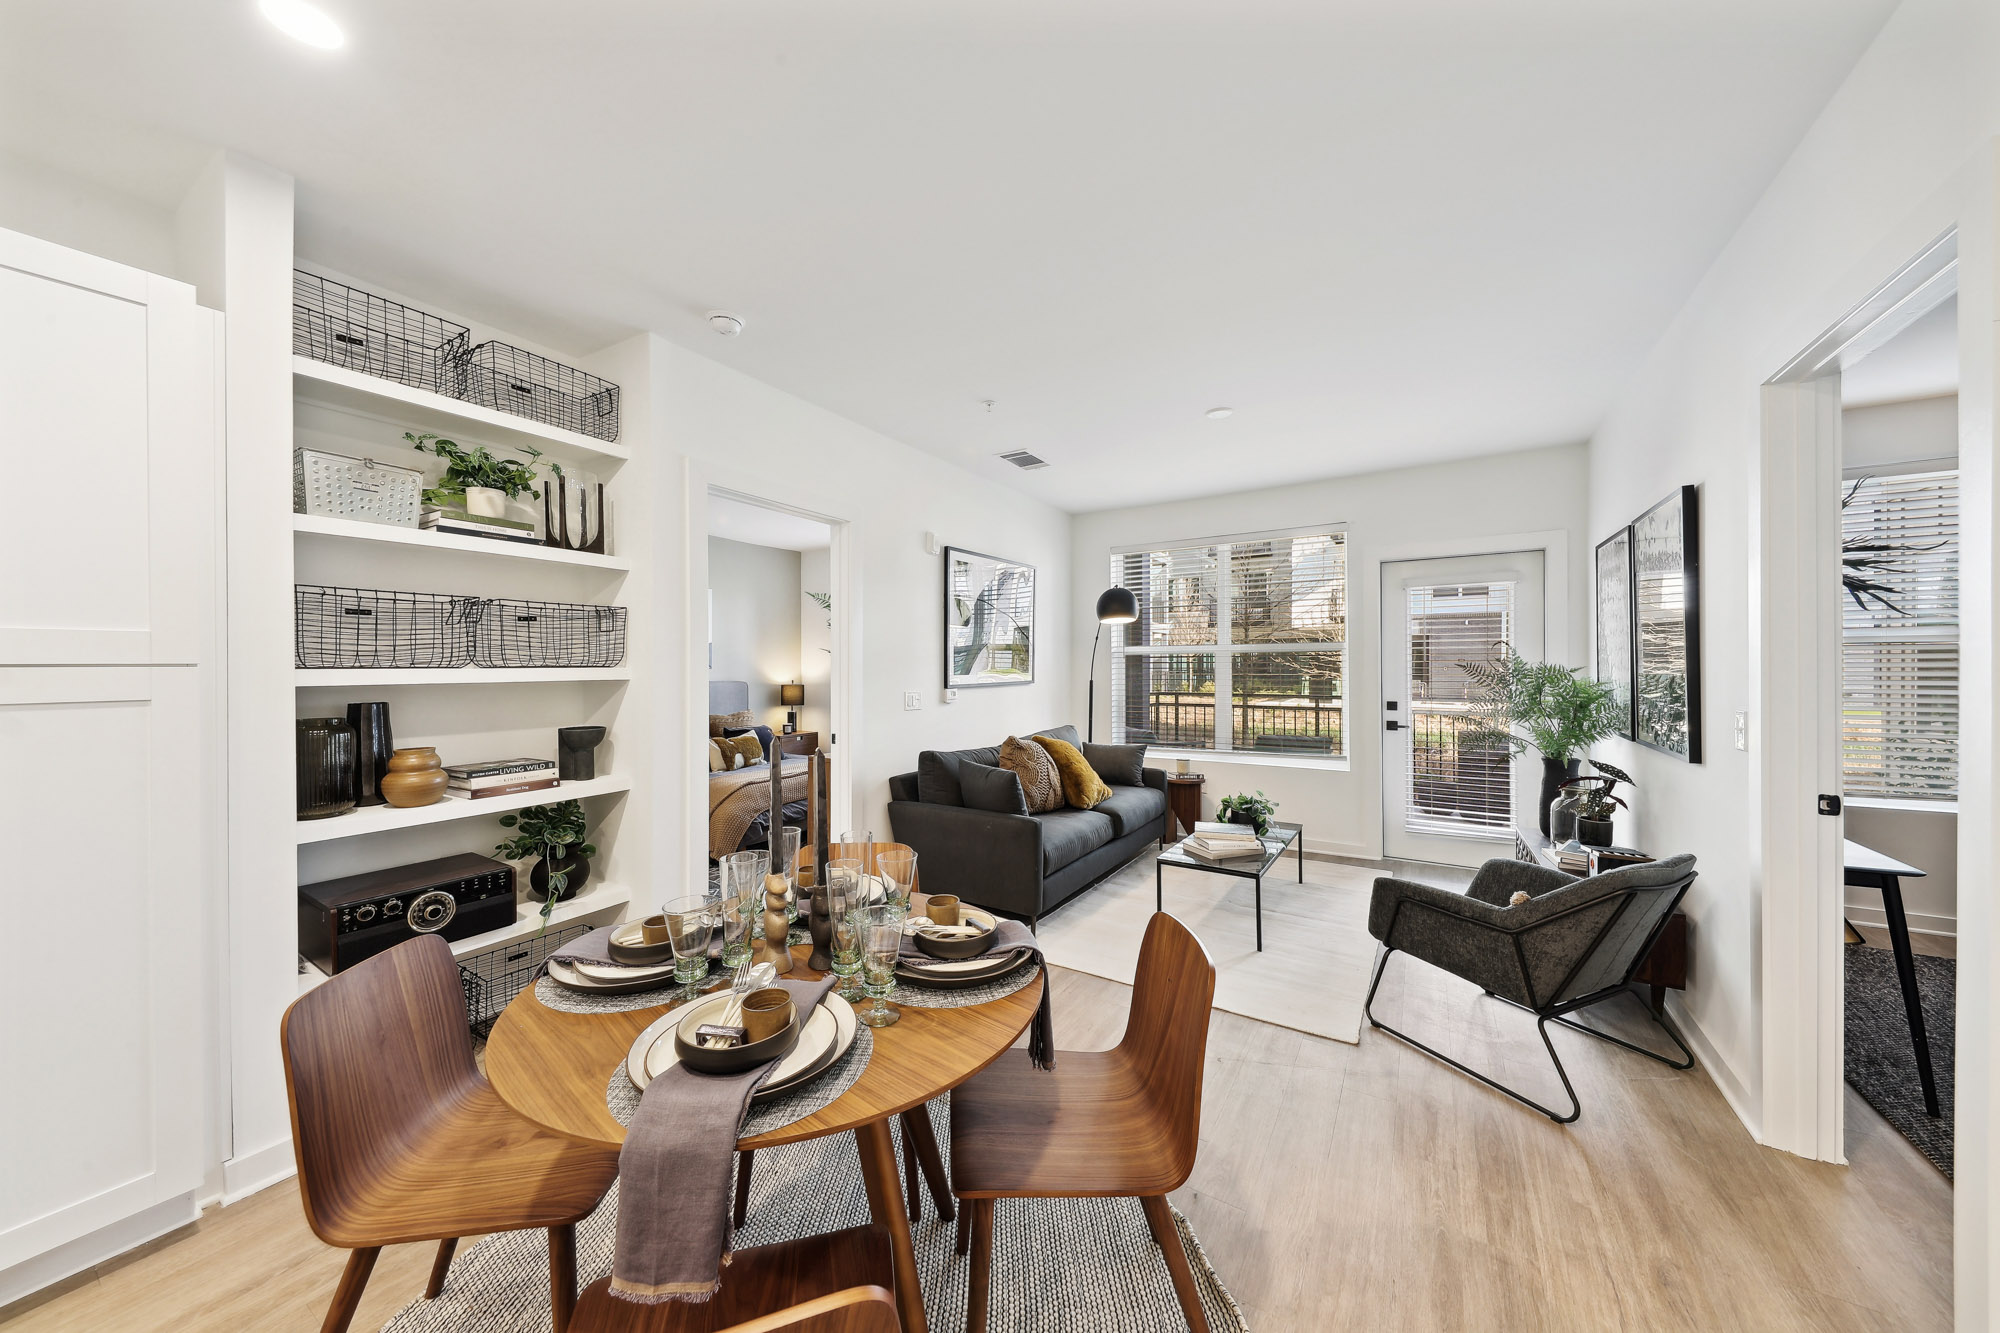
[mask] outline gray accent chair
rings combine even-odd
[[[1042,915],[1106,878],[1163,837],[1167,810],[1165,773],[1141,767],[1138,786],[1105,779],[1113,797],[1091,810],[1066,808],[1042,814],[1010,813],[968,807],[958,779],[961,764],[992,766],[999,762],[996,748],[956,751],[924,751],[917,771],[891,777],[888,813],[895,840],[918,851],[921,889],[956,894],[965,900],[1027,921],[1033,929]],[[1073,725],[1031,733],[1081,743]]]
[[[1565,1125],[1580,1116],[1580,1103],[1546,1028],[1553,1021],[1681,1070],[1692,1068],[1693,1054],[1676,1032],[1641,1000],[1641,1009],[1666,1032],[1684,1058],[1679,1062],[1575,1021],[1568,1014],[1631,992],[1632,979],[1695,878],[1693,855],[1681,855],[1580,879],[1541,866],[1500,859],[1486,861],[1464,893],[1387,877],[1375,880],[1369,915],[1369,932],[1385,946],[1364,1006],[1370,1024]],[[1572,1105],[1563,1115],[1377,1020],[1371,1008],[1391,956],[1402,951],[1480,986],[1486,994],[1536,1014],[1539,1033]],[[1508,905],[1516,891],[1529,895],[1521,906]]]

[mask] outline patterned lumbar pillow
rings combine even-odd
[[[1068,805],[1081,809],[1089,809],[1110,798],[1112,792],[1090,765],[1076,745],[1055,737],[1038,735],[1031,738],[1050,755],[1059,773],[1064,799]]]
[[[1028,811],[1032,813],[1043,813],[1062,808],[1064,801],[1064,793],[1060,775],[1052,758],[1041,746],[1009,736],[999,748],[999,766],[1015,774],[1019,780]]]
[[[755,718],[752,712],[747,709],[728,714],[709,714],[710,738],[722,737],[726,729],[748,728],[755,725]]]

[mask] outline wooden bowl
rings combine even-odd
[[[997,932],[997,922],[991,915],[980,911],[961,908],[961,923],[967,926],[984,926],[977,934],[942,936],[933,933],[941,928],[934,926],[919,930],[914,937],[918,949],[931,957],[943,960],[962,960],[979,956],[992,948]]]
[[[675,1047],[681,1063],[699,1072],[711,1074],[734,1074],[788,1055],[797,1042],[801,1032],[796,1015],[785,1028],[765,1039],[737,1046],[718,1049],[699,1046],[689,1040],[684,1024],[675,1028]]]

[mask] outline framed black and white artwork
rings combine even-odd
[[[956,547],[944,548],[945,688],[962,688],[1028,684],[1034,681],[1036,571],[1033,566]]]
[[[1633,581],[1633,531],[1629,524],[1595,547],[1596,679],[1614,686],[1625,717],[1618,733],[1630,740],[1636,737],[1634,670],[1636,628]]]
[[[1701,762],[1701,717],[1698,556],[1699,549],[1698,492],[1694,486],[1683,486],[1632,524],[1636,644],[1636,741],[1694,763]]]

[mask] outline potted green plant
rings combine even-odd
[[[1631,787],[1636,785],[1626,772],[1594,758],[1589,761],[1597,774],[1579,778],[1567,785],[1581,789],[1580,803],[1577,808],[1576,839],[1586,847],[1612,847],[1614,809],[1630,807],[1612,792],[1621,781]]]
[[[543,900],[541,912],[545,927],[556,903],[574,896],[587,882],[590,871],[589,860],[598,850],[586,840],[586,820],[579,801],[571,800],[530,807],[500,816],[501,827],[517,831],[496,847],[496,854],[511,861],[539,857],[530,874],[531,887]]]
[[[493,518],[504,517],[506,501],[526,496],[539,499],[541,494],[534,489],[535,467],[544,454],[531,444],[516,450],[528,458],[527,464],[497,457],[483,445],[464,446],[429,431],[419,434],[405,431],[404,440],[417,450],[445,460],[445,473],[439,485],[422,492],[425,503],[441,507],[462,507],[470,514]],[[562,475],[560,465],[552,462],[546,465],[553,474]]]
[[[1472,712],[1477,725],[1467,740],[1505,748],[1513,755],[1532,749],[1543,758],[1543,776],[1537,823],[1544,836],[1549,834],[1549,806],[1562,786],[1577,777],[1582,756],[1592,744],[1618,733],[1627,716],[1613,686],[1556,663],[1531,662],[1505,644],[1490,662],[1461,664],[1472,685]]]
[[[1252,826],[1260,837],[1266,835],[1277,810],[1277,803],[1267,798],[1260,789],[1254,796],[1240,793],[1222,798],[1217,805],[1217,818],[1226,822]]]

